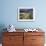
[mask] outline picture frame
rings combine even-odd
[[[31,7],[19,7],[18,10],[18,21],[35,21],[35,8]]]

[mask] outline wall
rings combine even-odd
[[[10,24],[12,24],[17,28],[27,28],[31,27],[29,28],[33,27],[34,28],[39,27],[39,25],[42,27],[46,28],[46,4],[45,6],[46,2],[45,0],[0,0],[1,7],[0,5],[1,8],[0,11],[1,9],[0,20],[0,26],[1,24],[6,26]],[[35,9],[35,14],[36,18],[34,22],[18,22],[17,19],[17,8],[20,7],[34,7]]]

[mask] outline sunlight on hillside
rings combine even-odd
[[[20,19],[33,19],[33,17],[31,13],[20,13]]]

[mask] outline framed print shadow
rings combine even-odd
[[[18,10],[18,21],[35,21],[35,8],[27,7],[19,7]]]

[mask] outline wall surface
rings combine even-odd
[[[24,29],[22,28],[35,28],[40,26],[41,27],[46,28],[46,0],[0,0],[0,27],[5,27],[9,25],[9,24],[13,24],[16,28]],[[31,22],[18,22],[17,17],[17,8],[19,7],[34,7],[35,9],[35,17],[36,17],[35,21]]]

